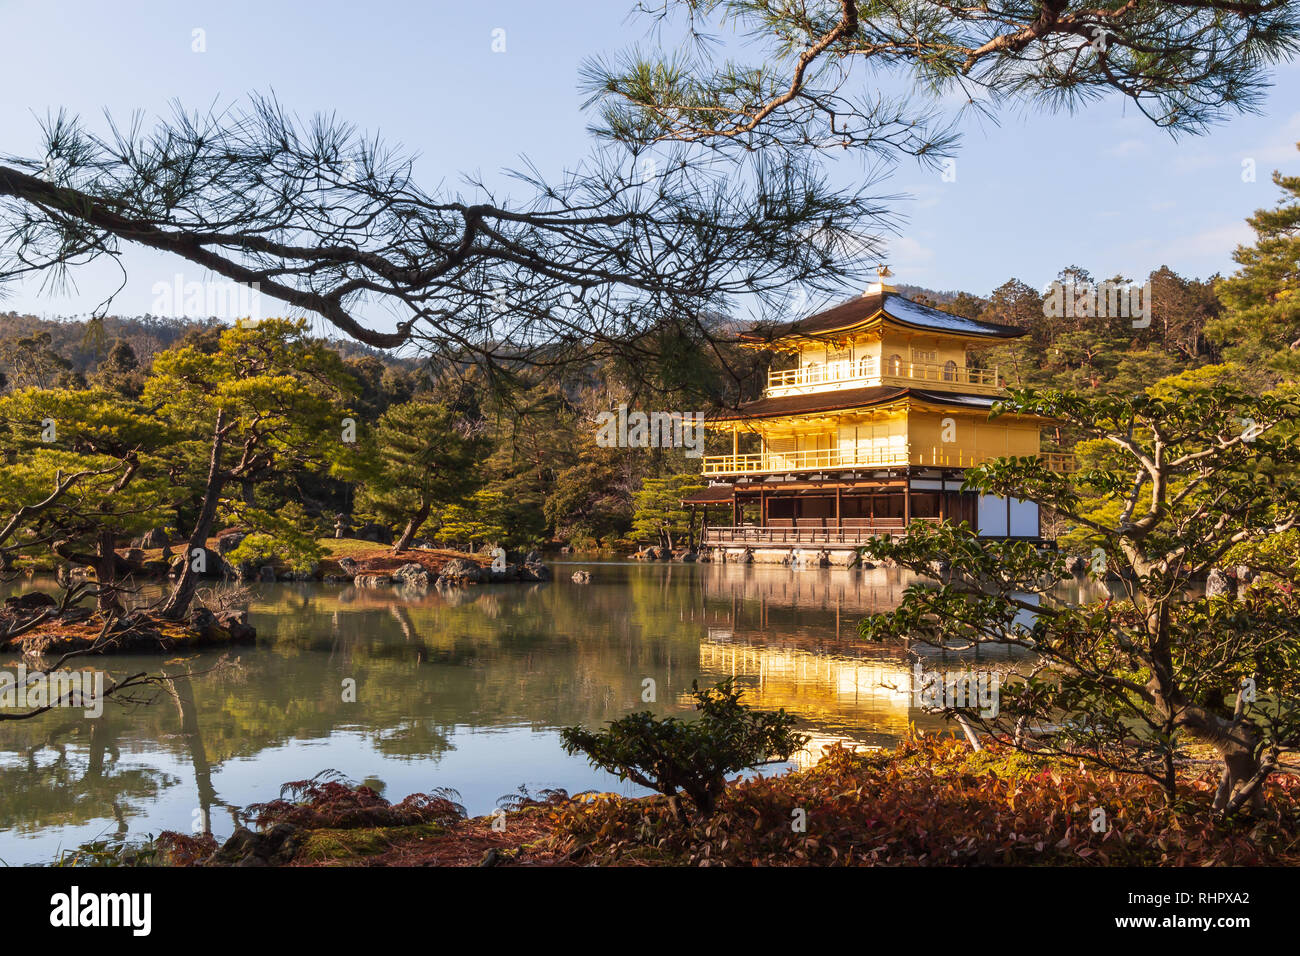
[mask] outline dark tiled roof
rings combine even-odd
[[[754,343],[765,343],[793,335],[816,336],[849,329],[866,322],[882,310],[891,320],[913,327],[960,334],[1002,338],[1018,337],[1027,333],[1015,327],[956,316],[915,302],[896,293],[878,292],[862,296],[809,317],[788,323],[752,330],[741,335],[742,340]]]
[[[680,500],[684,504],[694,503],[703,504],[723,502],[728,502],[732,500],[734,493],[733,486],[728,485],[713,485],[684,497]]]
[[[986,396],[940,392],[891,386],[872,386],[862,388],[837,390],[759,399],[741,406],[733,411],[721,411],[710,414],[709,420],[721,422],[769,418],[871,407],[909,397],[923,401],[962,407],[988,409],[996,399]]]

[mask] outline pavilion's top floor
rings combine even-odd
[[[932,390],[990,396],[1003,390],[998,368],[974,363],[972,351],[1025,334],[1021,329],[952,315],[915,302],[881,285],[862,296],[812,316],[775,327],[754,330],[741,337],[747,345],[780,353],[779,367],[769,372],[764,397],[769,398],[877,386],[909,387],[919,385]]]

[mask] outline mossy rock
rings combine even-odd
[[[446,828],[436,824],[424,824],[410,826],[348,829],[317,829],[309,832],[296,856],[298,860],[305,862],[347,861],[362,857],[378,855],[384,853],[395,845],[408,843],[422,839],[434,839],[446,833]]]

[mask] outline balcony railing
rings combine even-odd
[[[741,526],[709,526],[704,529],[700,543],[707,546],[740,545],[786,545],[859,546],[865,544],[873,537],[880,535],[903,536],[907,530],[903,518],[878,518],[874,519],[849,519],[838,525],[834,519],[828,519],[823,526],[762,527],[749,525]],[[914,521],[937,525],[939,518],[914,518]]]
[[[907,465],[952,468],[970,468],[1002,456],[998,454],[974,454],[961,450],[948,451],[936,447],[917,449],[902,446],[893,448],[842,451],[838,449],[800,451],[796,452],[703,457],[703,475],[707,477],[753,475],[903,466]],[[1050,470],[1068,474],[1078,469],[1074,455],[1059,453],[1045,453],[1040,456]]]
[[[886,361],[883,368],[875,357],[865,357],[854,361],[839,362],[768,372],[767,394],[773,398],[801,389],[818,390],[818,386],[893,384],[929,383],[977,392],[995,393],[1000,391],[998,368],[983,369],[946,364]]]
[[[908,452],[903,448],[845,453],[839,450],[812,450],[796,452],[718,456],[710,456],[703,459],[703,475],[776,473],[862,467],[882,467],[908,464]]]
[[[878,377],[878,371],[876,359],[865,357],[855,361],[839,362],[768,372],[768,389],[782,389],[852,381]]]

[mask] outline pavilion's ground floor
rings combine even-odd
[[[769,479],[746,479],[714,484],[682,500],[682,505],[701,517],[699,541],[702,547],[758,551],[762,549],[787,557],[792,549],[853,551],[875,535],[902,535],[913,522],[965,522],[985,537],[1042,541],[1041,521],[1036,503],[961,490],[962,470],[905,467],[863,474],[785,476]]]

